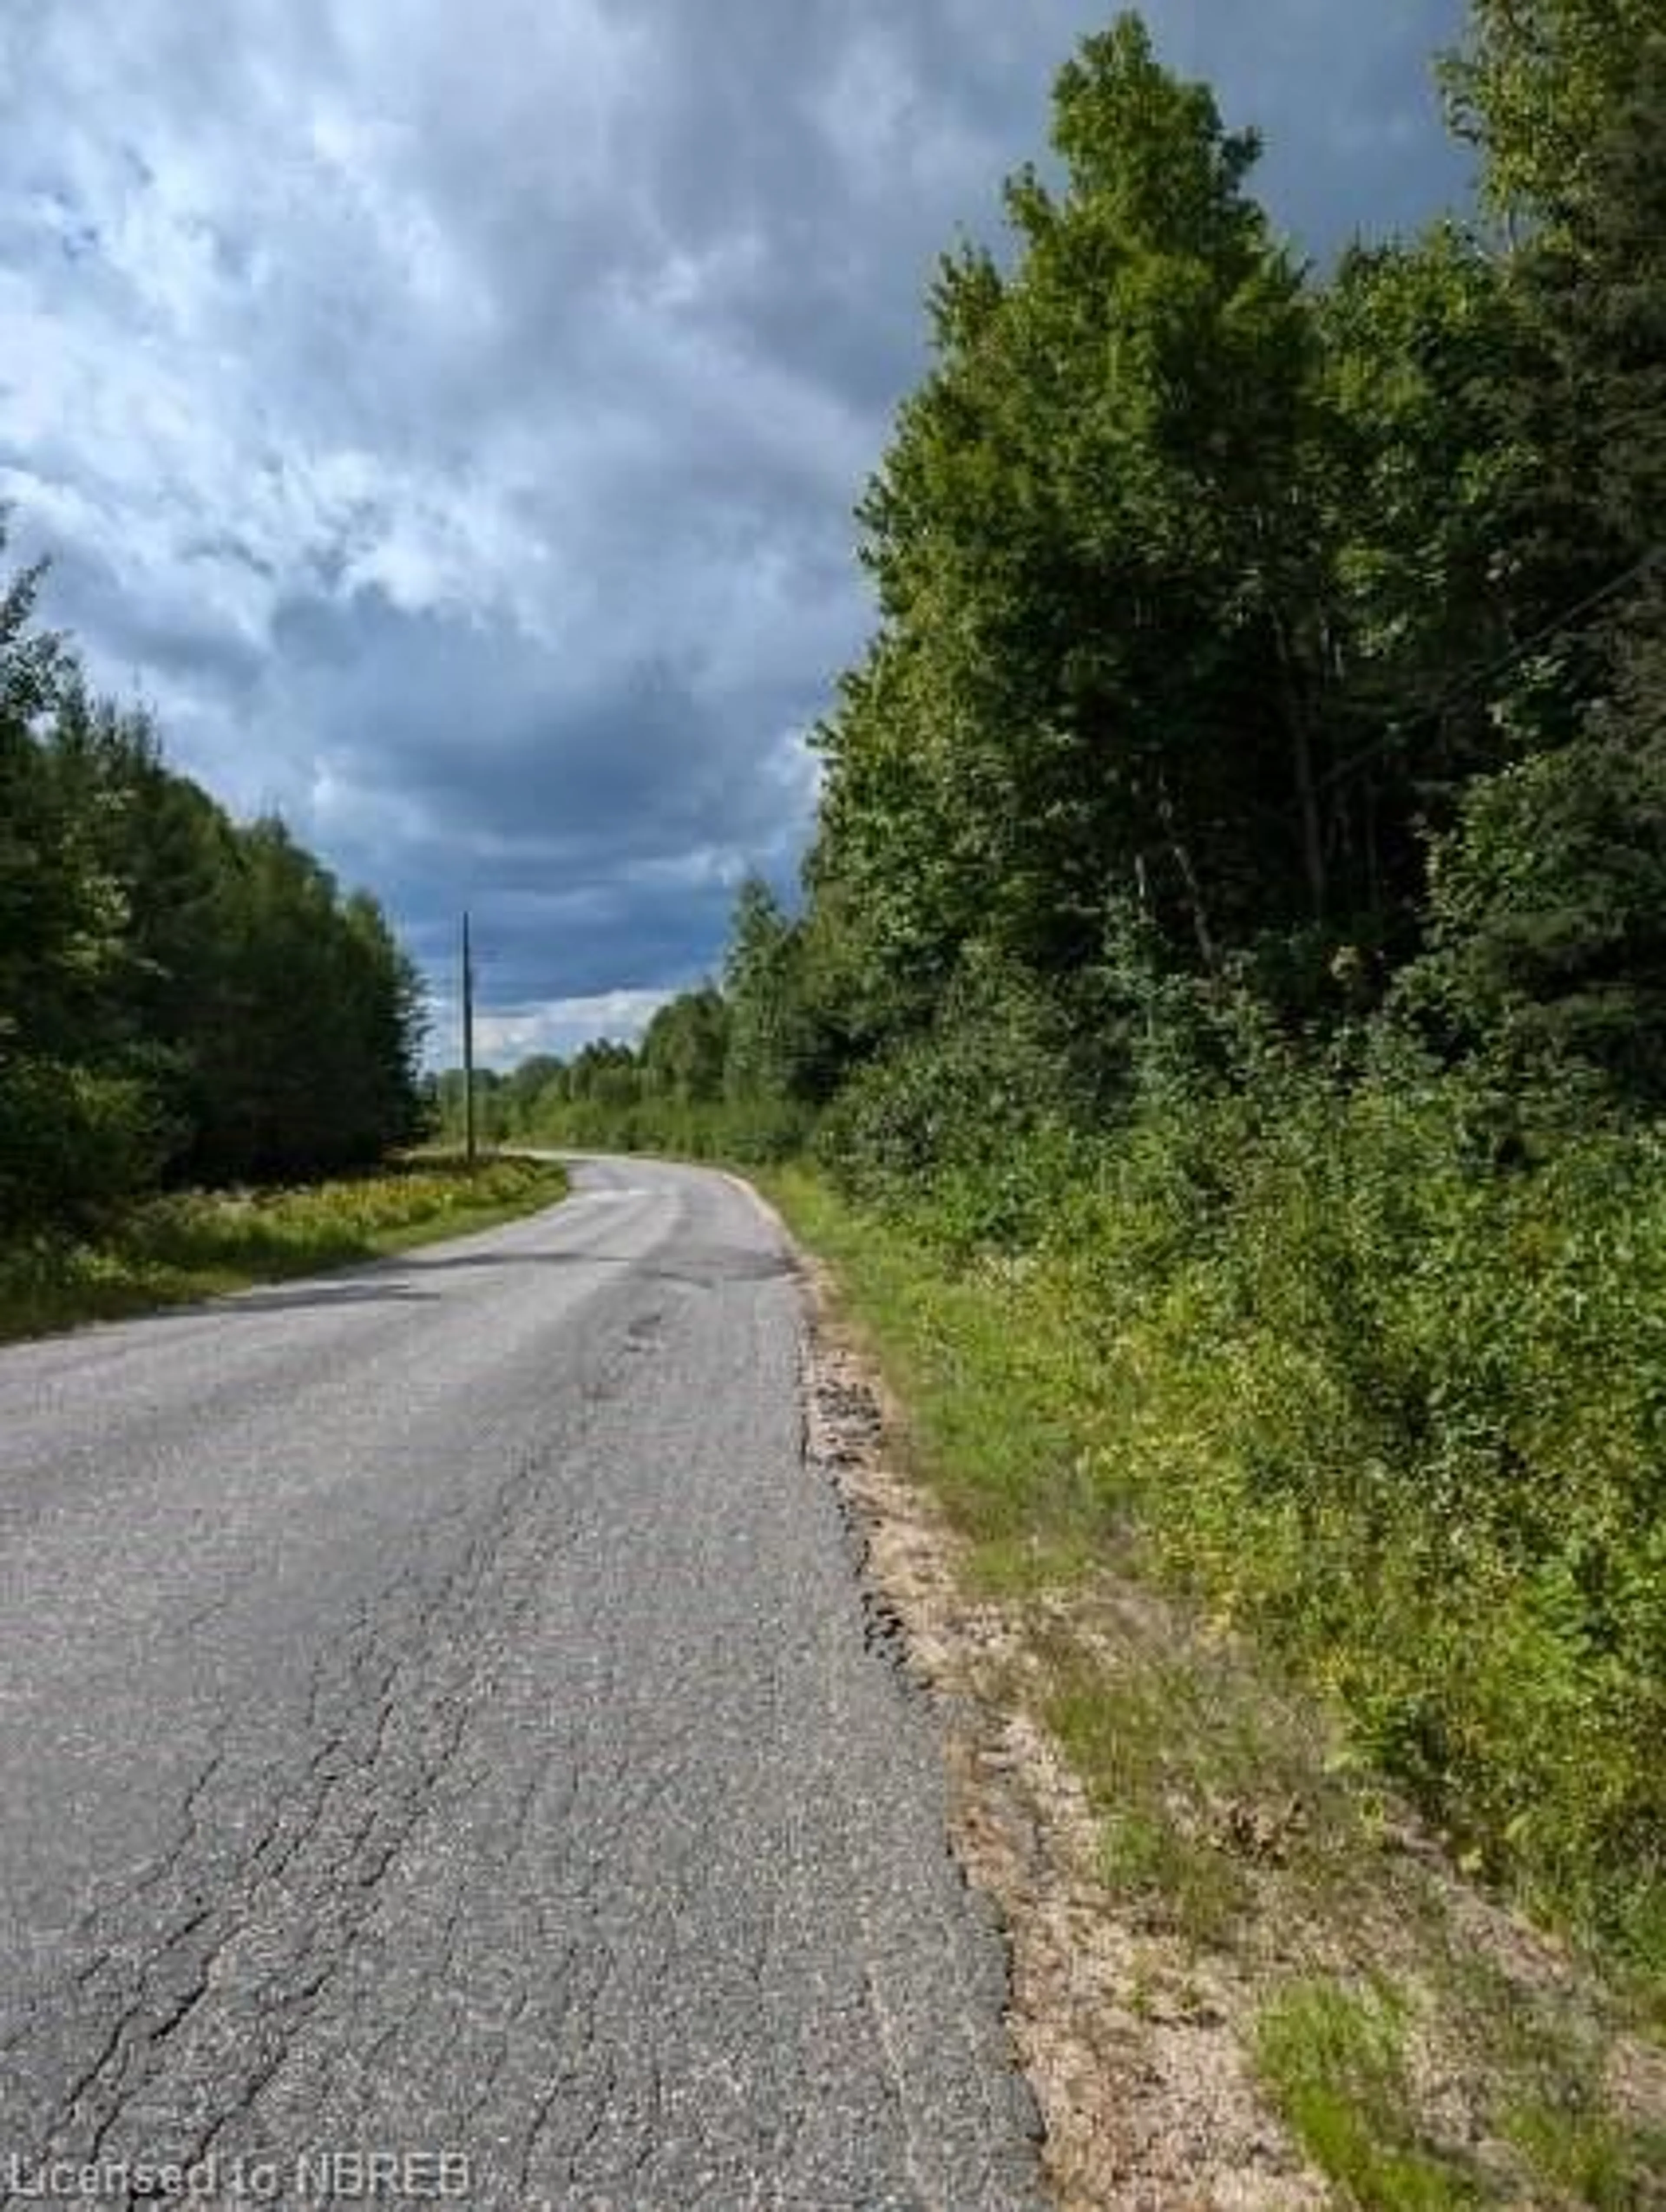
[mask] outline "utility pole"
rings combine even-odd
[[[466,909],[463,912],[461,953],[462,981],[461,994],[462,1010],[465,1161],[471,1172],[475,1167],[477,1156],[475,1102],[473,1014],[473,980],[469,915]]]

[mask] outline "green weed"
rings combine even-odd
[[[1493,2193],[1467,2163],[1421,2137],[1405,2058],[1406,2020],[1403,2008],[1388,1987],[1354,1989],[1316,1979],[1292,1984],[1262,2008],[1253,2041],[1258,2075],[1277,2109],[1308,2154],[1351,2203],[1371,2212],[1451,2212],[1487,2203]]]
[[[1131,1136],[1074,1194],[1055,1234],[1034,1252],[963,1254],[934,1240],[929,1206],[874,1215],[800,1170],[768,1185],[803,1238],[827,1257],[906,1408],[908,1455],[970,1543],[970,1573],[1028,1621],[1041,1706],[1093,1802],[1108,1910],[1185,1951],[1225,1954],[1260,1988],[1292,1975],[1252,2037],[1268,2092],[1316,2160],[1358,2204],[1395,2208],[1499,2202],[1638,2207],[1666,2201],[1661,2142],[1605,2080],[1618,2023],[1659,2010],[1658,1945],[1638,1939],[1661,1897],[1658,1852],[1647,1847],[1659,1778],[1647,1744],[1646,1622],[1615,1606],[1635,1518],[1591,1523],[1588,1492],[1525,1528],[1484,1481],[1433,1472],[1454,1455],[1487,1326],[1459,1298],[1460,1254],[1496,1270],[1499,1218],[1535,1249],[1566,1238],[1542,1191],[1468,1194],[1456,1156],[1446,1198],[1398,1190],[1404,1145],[1445,1158],[1440,1116],[1413,1140],[1394,1115],[1347,1143],[1384,1154],[1314,1200],[1296,1188],[1305,1152],[1344,1140],[1316,1123],[1206,1146],[1225,1198],[1254,1187],[1260,1246],[1177,1168],[1198,1131]],[[1457,1964],[1449,1876],[1429,1863],[1386,1771],[1446,1823],[1454,1860],[1514,1878],[1521,1895],[1606,1940],[1608,1987],[1582,1970],[1574,1995],[1534,1988],[1516,1971]],[[1528,1404],[1539,1421],[1571,1399],[1614,1408],[1625,1441],[1592,1446],[1635,1491],[1642,1467],[1639,1382],[1593,1340],[1578,1373],[1543,1365]],[[1445,2149],[1405,2063],[1406,2010],[1385,1995],[1389,1976],[1424,1990],[1420,2031],[1485,2155]],[[1548,1632],[1541,1562],[1564,1547],[1589,1577],[1584,1639]],[[1604,1278],[1602,1324],[1645,1357],[1647,1324],[1626,1283]],[[1617,1173],[1602,1205],[1629,1207],[1630,1265],[1657,1201]],[[1321,1283],[1347,1286],[1369,1352],[1317,1313]],[[1635,1626],[1602,1648],[1589,1637],[1591,1597]],[[1284,1265],[1314,1279],[1258,1292],[1232,1271]],[[1604,1823],[1615,1805],[1633,1807],[1634,1855]],[[1337,1247],[1366,1248],[1352,1282]],[[1420,1206],[1448,1218],[1449,1254]],[[1534,1359],[1531,1318],[1513,1341]],[[1265,1148],[1292,1148],[1275,1176]]]
[[[130,1209],[99,1243],[39,1237],[0,1249],[0,1340],[40,1334],[97,1319],[111,1319],[408,1249],[426,1242],[485,1228],[559,1199],[569,1187],[565,1171],[556,1164],[516,1158],[486,1159],[471,1171],[460,1160],[429,1156],[392,1165],[380,1172],[293,1188],[173,1194]]]
[[[786,1204],[843,1267],[894,1357],[921,1430],[922,1458],[996,1589],[1133,1556],[1218,1621],[1240,1626],[1343,1713],[1359,1751],[1414,1798],[1472,1866],[1657,1985],[1666,1979],[1666,1802],[1657,1750],[1666,1722],[1666,1139],[1649,1132],[1554,1131],[1511,1170],[1492,1157],[1488,1103],[1456,1079],[1395,1065],[1349,1081],[1290,1062],[1247,1091],[1198,1082],[1091,1147],[1037,1137],[1037,1160],[991,1159],[1000,1192],[1025,1184],[1027,1244],[968,1244],[968,1224],[994,1216],[969,1198],[969,1158],[858,1212],[800,1174],[781,1179]]]

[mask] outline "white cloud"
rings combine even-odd
[[[481,1013],[475,1023],[477,1064],[503,1070],[535,1054],[553,1054],[566,1060],[585,1044],[603,1040],[636,1043],[654,1015],[672,994],[667,991],[623,990],[585,997],[551,1000],[507,1012]],[[456,1064],[460,1060],[459,1016],[454,1000],[436,1001],[433,1049],[435,1064]]]

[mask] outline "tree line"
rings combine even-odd
[[[1250,995],[1292,1038],[1314,1039],[1377,1012],[1408,1024],[1446,1058],[1589,1069],[1614,1103],[1651,1112],[1666,1087],[1666,845],[1663,830],[1666,467],[1666,45],[1647,0],[1481,0],[1466,47],[1443,64],[1452,118],[1483,161],[1484,204],[1413,240],[1353,246],[1322,276],[1295,258],[1250,191],[1257,138],[1225,127],[1210,90],[1164,70],[1137,15],[1086,41],[1057,80],[1052,137],[1060,182],[1025,168],[1006,185],[1010,253],[966,245],[942,260],[929,301],[934,358],[858,512],[879,625],[816,738],[825,773],[801,911],[790,918],[756,881],[743,892],[723,976],[664,1009],[642,1042],[524,1071],[513,1089],[560,1103],[765,1098],[819,1112],[854,1086],[881,1092],[913,1048],[1000,996],[1052,1024],[1074,1099],[1103,1114],[1130,1081],[1134,972]]]
[[[243,1183],[304,1177],[374,1162],[416,1133],[420,1106],[416,1064],[424,1019],[420,980],[372,897],[345,892],[275,817],[238,824],[199,786],[167,767],[153,717],[95,696],[70,643],[37,620],[43,563],[15,574],[0,596],[0,1232],[88,1224],[161,1182]]]
[[[879,619],[818,733],[823,788],[797,909],[748,884],[718,981],[667,1005],[644,1038],[508,1078],[504,1099],[548,1136],[760,1158],[809,1150],[867,1216],[978,1289],[1080,1448],[1056,1483],[1079,1515],[1134,1524],[1162,1567],[1325,1685],[1371,1753],[1529,1899],[1665,1967],[1666,1419],[1658,1326],[1666,1240],[1666,35],[1655,0],[1475,0],[1463,45],[1440,64],[1452,125],[1476,152],[1478,204],[1413,237],[1354,246],[1322,271],[1298,260],[1253,195],[1256,137],[1225,126],[1210,89],[1164,69],[1134,15],[1085,41],[1056,80],[1051,166],[1008,180],[1005,251],[963,245],[942,260],[928,301],[933,356],[858,512]]]

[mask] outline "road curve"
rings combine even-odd
[[[798,1290],[777,1232],[744,1189],[712,1172],[592,1160],[560,1208],[404,1259],[0,1353],[0,2203],[130,2202],[191,2176],[196,2207],[373,2200],[586,2212],[759,2207],[1025,2208],[1039,2203],[1025,2094],[1009,2069],[1000,1948],[947,1855],[940,1763],[929,1719],[866,1640],[860,1593],[835,1502],[801,1456]]]

